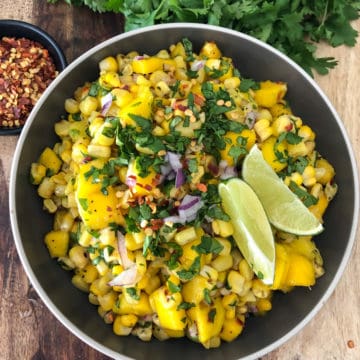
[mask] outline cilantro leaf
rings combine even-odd
[[[223,245],[217,240],[216,239],[206,235],[201,236],[201,243],[198,245],[191,247],[199,254],[219,254],[223,249]]]

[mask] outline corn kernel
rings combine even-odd
[[[134,327],[138,320],[138,317],[136,315],[132,314],[127,314],[125,315],[121,315],[120,318],[121,324],[126,327]]]
[[[303,184],[308,187],[310,187],[314,185],[316,183],[315,170],[313,166],[308,165],[305,168],[302,175],[303,179]]]
[[[80,102],[79,107],[80,110],[85,116],[89,116],[92,112],[96,110],[99,104],[97,99],[96,98],[91,96],[87,96],[85,99]]]
[[[118,64],[117,60],[113,57],[112,56],[108,56],[100,61],[99,63],[99,67],[100,71],[110,71],[117,72],[118,70]]]
[[[254,129],[260,140],[262,142],[269,138],[273,133],[273,129],[270,125],[270,121],[267,119],[261,119],[257,121],[256,121],[254,125]]]
[[[215,258],[212,262],[211,265],[219,272],[225,271],[229,269],[233,266],[233,259],[230,253],[227,255],[220,255]]]
[[[252,280],[254,276],[254,272],[253,271],[246,260],[244,259],[242,259],[239,263],[239,270],[240,274],[244,277],[245,280]]]
[[[214,219],[212,223],[212,228],[215,234],[219,235],[224,238],[226,238],[232,235],[234,231],[232,224],[229,222],[218,219]]]
[[[228,284],[232,291],[237,294],[241,294],[243,289],[243,286],[245,282],[245,278],[238,272],[233,270],[231,270],[228,275],[227,282],[228,280]]]

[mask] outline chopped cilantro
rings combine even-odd
[[[167,266],[168,266],[171,271],[179,266],[178,259],[182,256],[183,252],[183,250],[181,246],[174,242],[169,242],[165,245],[171,250],[170,253],[170,257],[168,261],[167,262]]]
[[[150,207],[146,203],[139,205],[140,216],[143,218],[141,219],[150,220],[152,216],[152,211]]]
[[[208,316],[208,321],[212,323],[213,323],[216,315],[216,308],[213,308],[209,311]]]
[[[89,96],[96,97],[98,94],[101,87],[98,82],[93,82],[91,85],[89,90],[88,93]]]
[[[129,117],[133,120],[134,120],[139,127],[144,131],[150,131],[152,126],[151,120],[135,114],[131,114],[130,112]]]
[[[79,198],[78,200],[80,204],[84,211],[87,211],[88,209],[88,199],[86,198]]]
[[[184,269],[177,271],[177,273],[180,279],[185,281],[190,280],[199,273],[200,269],[200,256],[197,256],[192,264],[188,270]]]
[[[210,78],[213,79],[217,79],[229,72],[230,67],[230,63],[227,61],[221,60],[219,69],[210,68],[206,66],[205,67],[205,71]]]
[[[78,113],[71,114],[71,118],[75,121],[80,121],[82,120],[81,113],[82,112],[78,112]]]
[[[191,308],[197,306],[193,303],[191,302],[187,302],[183,301],[185,302],[180,303],[177,308],[177,310],[183,309],[185,310],[189,310]]]
[[[304,189],[298,186],[295,182],[291,181],[290,182],[289,187],[302,201],[306,207],[308,207],[312,205],[315,205],[318,201],[318,199],[312,195],[310,194]]]
[[[126,293],[131,296],[134,300],[140,300],[140,297],[138,293],[136,288],[132,287],[128,287],[127,289],[126,287]]]
[[[212,301],[210,295],[210,290],[206,288],[203,291],[204,299],[205,303],[208,303],[206,304],[211,305],[212,303]]]
[[[241,92],[246,92],[250,90],[251,89],[256,90],[260,88],[260,84],[252,79],[246,78],[241,78],[240,86],[239,88]]]
[[[223,210],[220,206],[215,205],[210,207],[207,210],[206,215],[213,219],[217,219],[225,221],[229,221],[230,219],[230,218]]]
[[[192,158],[187,161],[188,168],[191,174],[192,173],[196,173],[198,169],[197,162],[196,158]]]
[[[182,41],[182,43],[184,47],[186,56],[187,56],[186,61],[188,61],[189,62],[194,60],[195,59],[193,53],[193,45],[191,41],[187,38],[183,38]]]
[[[171,293],[176,293],[181,291],[181,285],[177,285],[172,282],[173,281],[168,280],[167,283],[169,289]]]
[[[199,254],[219,254],[223,249],[223,245],[216,239],[207,235],[203,235],[201,238],[201,243],[198,245],[194,245],[192,248]]]

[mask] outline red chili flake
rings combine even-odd
[[[108,206],[106,208],[107,211],[111,212],[112,211],[112,207]]]
[[[152,186],[148,184],[147,183],[144,187],[146,190],[151,191],[152,190]]]
[[[139,205],[141,205],[145,203],[145,199],[143,197],[139,197],[137,201]]]
[[[150,228],[154,231],[159,230],[163,224],[165,222],[161,219],[152,219],[150,220],[151,224]]]
[[[285,129],[288,133],[289,132],[293,129],[293,123],[291,123],[285,127]]]
[[[355,344],[353,340],[348,340],[347,345],[350,349],[354,348],[355,346]]]
[[[184,111],[188,109],[188,107],[181,103],[182,100],[178,101],[176,101],[173,106],[174,109],[177,109],[181,111]]]
[[[37,42],[24,38],[1,37],[0,42],[0,127],[5,127],[10,128],[22,126],[25,122],[34,105],[48,85],[54,80],[58,73],[56,70],[53,60],[46,49]]]
[[[86,156],[86,158],[85,156],[81,162],[83,164],[85,164],[91,161],[92,159],[92,157],[90,156]]]

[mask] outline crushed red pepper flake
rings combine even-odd
[[[19,127],[23,125],[36,102],[50,83],[58,74],[52,58],[44,47],[37,42],[24,38],[2,37],[0,40],[0,127],[13,128]]]

